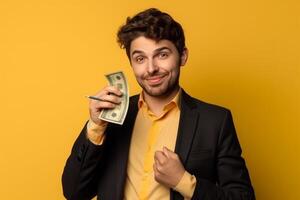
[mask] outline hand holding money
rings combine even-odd
[[[108,86],[104,88],[96,94],[91,97],[96,97],[98,100],[88,97],[91,99],[89,103],[89,106],[90,118],[95,124],[102,125],[108,122],[99,119],[99,116],[102,110],[105,109],[112,109],[119,105],[121,103],[121,99],[122,93],[117,87],[113,86]]]
[[[113,73],[106,75],[106,76],[111,86],[116,86],[122,93],[121,99],[121,103],[113,108],[114,109],[103,109],[99,115],[99,119],[109,122],[122,125],[125,119],[127,112],[129,104],[129,91],[127,82],[123,72],[115,72],[117,73]]]
[[[102,90],[94,96],[87,96],[91,99],[90,104],[90,116],[94,123],[101,125],[108,122],[114,123],[122,125],[125,119],[127,112],[129,104],[129,94],[128,85],[125,77],[123,72],[118,72],[105,75],[111,85]]]

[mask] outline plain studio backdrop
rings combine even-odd
[[[300,163],[299,159],[300,151],[300,32],[299,0],[253,0],[167,1],[118,0],[113,1],[79,0],[30,0],[24,1],[0,0],[0,118],[1,128],[0,151],[0,199],[11,200],[23,199],[34,200],[62,200],[61,174],[72,145],[88,117],[88,101],[84,96],[94,94],[106,85],[105,74],[120,70],[124,71],[128,79],[131,95],[140,92],[124,51],[119,48],[116,42],[116,33],[120,25],[124,23],[127,16],[150,7],[156,7],[169,13],[184,26],[190,55],[187,65],[182,68],[181,84],[187,92],[202,100],[227,107],[231,109],[239,138],[258,200],[300,200]]]

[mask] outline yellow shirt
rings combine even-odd
[[[152,200],[170,200],[170,189],[163,185],[155,181],[153,172],[154,156],[154,152],[158,150],[162,151],[164,146],[174,151],[176,141],[179,122],[180,110],[180,103],[181,89],[170,103],[164,106],[163,113],[159,116],[155,116],[149,109],[141,94],[138,104],[139,108],[132,135],[127,168],[127,174],[124,193],[124,200],[145,200],[147,199]],[[185,172],[182,178],[176,187],[173,189],[179,192],[187,199],[191,198],[195,188],[196,182],[196,178],[187,172]],[[103,132],[103,128],[98,127],[89,120],[88,132],[94,131]]]

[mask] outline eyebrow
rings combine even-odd
[[[166,47],[162,47],[154,50],[155,53],[165,50],[169,50],[171,53],[172,51],[170,48]],[[132,56],[134,56],[134,54],[145,53],[143,51],[139,50],[134,50],[131,55]]]

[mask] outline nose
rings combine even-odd
[[[149,59],[148,65],[147,68],[147,72],[150,74],[155,74],[159,69],[159,67],[158,67],[156,62],[152,59]]]

